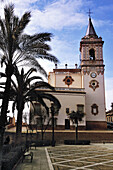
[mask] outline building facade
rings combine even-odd
[[[105,106],[105,97],[104,76],[104,71],[103,50],[103,46],[104,42],[101,37],[98,37],[93,26],[92,22],[90,17],[89,16],[89,21],[86,33],[86,35],[81,39],[80,44],[81,62],[79,67],[78,68],[76,63],[74,67],[74,68],[69,69],[67,65],[68,64],[65,64],[65,68],[58,68],[56,63],[55,68],[52,72],[49,73],[48,78],[48,83],[55,87],[55,91],[50,93],[52,93],[55,97],[57,97],[60,102],[62,107],[61,108],[57,117],[57,124],[56,128],[59,129],[71,129],[72,125],[72,124],[69,119],[68,114],[69,113],[74,110],[74,111],[81,110],[85,113],[85,115],[83,119],[79,124],[79,128],[86,129],[106,129],[107,127],[106,121]],[[46,90],[46,92],[50,92],[48,91]]]
[[[111,109],[110,110],[106,112],[106,118],[107,122],[113,123],[113,103],[111,103]]]

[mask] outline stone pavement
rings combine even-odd
[[[88,170],[113,170],[113,144],[94,144],[90,145],[86,145],[66,146],[60,146],[53,148],[48,148],[48,151],[52,164],[54,170],[83,170],[81,169]]]
[[[69,145],[61,145],[54,147],[37,147],[36,151],[33,147],[32,151],[34,155],[33,161],[34,162],[30,163],[30,160],[24,160],[24,162],[19,164],[16,170],[83,170],[81,169],[88,170],[113,170],[113,144],[93,144],[89,145]]]
[[[45,149],[44,147],[37,147],[36,149],[34,148],[29,151],[32,151],[33,153],[33,160],[31,164],[30,159],[24,158],[26,159],[22,162],[24,163],[20,162],[20,163],[16,168],[15,170],[49,170],[48,162]]]

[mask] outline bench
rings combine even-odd
[[[30,150],[31,148],[31,147],[35,147],[36,150],[36,143],[31,143],[30,146]]]
[[[26,157],[30,157],[31,159],[31,163],[33,159],[33,152],[28,152],[30,151],[26,152],[23,154],[22,163],[25,158]]]

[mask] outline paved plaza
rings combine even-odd
[[[32,149],[32,150],[34,154],[34,158],[32,163],[31,164],[29,160],[24,160],[24,162],[19,164],[16,170],[61,170],[83,170],[81,169],[88,170],[113,170],[113,144],[93,144],[89,145],[78,145],[72,146],[68,145],[61,145],[54,147],[49,147],[43,148],[45,147],[40,147],[35,150],[36,149]]]
[[[54,170],[83,170],[81,169],[90,170],[113,170],[113,145],[103,144],[100,144],[96,145],[91,145],[83,146],[78,145],[74,146],[60,146],[53,148],[49,148],[47,149],[49,154],[50,159]]]

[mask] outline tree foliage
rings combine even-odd
[[[1,110],[0,125],[2,128],[6,125],[5,124],[7,113],[8,104],[10,96],[9,93],[11,85],[11,78],[14,73],[14,70],[17,65],[26,65],[31,67],[33,66],[43,74],[47,76],[46,72],[39,63],[37,59],[41,58],[42,59],[46,59],[50,61],[57,62],[58,62],[58,59],[54,56],[49,53],[51,49],[49,45],[46,43],[51,40],[52,34],[50,33],[41,33],[32,35],[28,35],[24,33],[24,31],[29,22],[30,22],[31,14],[30,12],[25,12],[22,16],[21,18],[20,18],[14,14],[14,4],[10,4],[5,6],[4,11],[4,19],[0,18],[0,56],[1,66],[5,65],[6,81],[4,93],[3,97]]]

